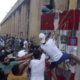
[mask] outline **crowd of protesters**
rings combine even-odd
[[[35,46],[32,41],[29,41],[25,39],[20,38],[20,39],[18,38],[6,36],[2,37],[4,36],[0,36],[0,80],[28,80],[30,79],[29,74],[30,76],[29,65],[31,60],[29,59],[32,59],[32,53],[35,51],[33,51],[35,47]]]
[[[56,39],[57,34],[56,36],[56,33],[54,37],[52,37],[51,38],[51,33],[50,33],[46,36],[45,34],[41,33],[39,35],[40,42],[40,46],[35,44],[36,43],[32,40],[29,40],[25,39],[12,37],[6,36],[2,37],[1,35],[0,38],[0,80],[52,80],[52,76],[54,80],[58,80],[54,70],[56,68],[61,68],[63,70],[67,70],[66,65],[62,64],[61,63],[65,61],[67,59],[71,59],[71,58],[76,60],[79,64],[80,62],[80,60],[75,56],[70,54],[64,53],[64,54],[57,48],[55,39]],[[54,40],[53,38],[54,38],[55,38]]]

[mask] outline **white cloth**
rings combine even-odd
[[[18,53],[18,57],[22,57],[26,55],[27,54],[29,53],[24,50],[20,50]]]
[[[28,42],[25,40],[23,43],[23,47],[26,48],[28,47]]]
[[[40,60],[36,59],[31,60],[30,65],[31,71],[31,75],[30,80],[44,80],[44,76],[45,66],[45,58],[46,58],[45,54],[42,54],[41,59]]]
[[[46,51],[46,53],[50,58],[52,62],[57,61],[61,58],[63,54],[57,47],[55,43],[55,39],[54,41],[51,37],[50,40],[49,38],[45,44],[41,44],[41,48],[45,53]]]
[[[73,65],[69,65],[69,68],[72,73],[75,73],[76,71],[76,65],[71,66]]]

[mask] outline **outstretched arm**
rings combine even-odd
[[[19,65],[20,70],[20,74],[22,74],[23,73],[25,69],[28,65],[30,63],[30,59],[28,60],[27,60],[23,63]]]
[[[52,36],[52,38],[57,40],[59,36],[59,32],[55,31],[54,31],[51,36]]]
[[[50,39],[50,37],[56,40],[57,40],[59,36],[59,32],[57,31],[52,32],[54,33],[49,32],[46,37],[46,39],[47,41],[49,37]]]
[[[31,58],[33,55],[33,53],[27,55],[16,59],[17,61],[24,60]]]

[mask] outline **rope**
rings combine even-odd
[[[73,18],[73,27],[72,31],[74,31],[75,29],[75,11],[74,9]],[[72,32],[72,36],[74,36],[73,32]]]

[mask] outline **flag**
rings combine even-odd
[[[80,10],[76,10],[78,9],[75,10],[65,11],[62,13],[60,15],[59,28],[61,30],[78,30],[79,24]]]
[[[53,30],[54,28],[54,24],[53,26],[54,20],[54,14],[52,13],[46,13],[48,14],[43,14],[41,17],[41,30]]]

